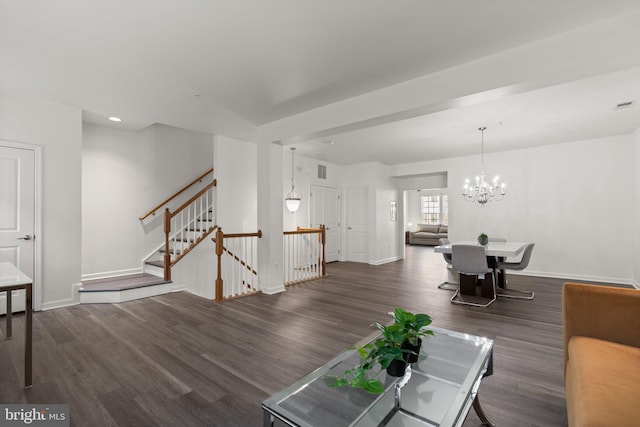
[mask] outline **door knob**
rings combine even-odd
[[[353,228],[351,227],[347,227],[348,230],[351,230]]]
[[[26,234],[24,236],[17,239],[18,240],[25,240],[27,241],[32,239],[33,237],[33,236]]]

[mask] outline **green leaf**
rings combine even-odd
[[[369,353],[366,348],[360,347],[356,349],[357,350],[359,354],[362,359],[366,359]]]
[[[376,379],[370,379],[364,387],[364,390],[371,394],[381,394],[384,390],[382,384]]]
[[[366,379],[362,378],[353,378],[355,379],[351,381],[350,386],[356,388],[364,388],[367,386],[368,382]]]
[[[432,321],[432,320],[429,315],[423,314],[417,314],[415,317],[415,322],[419,327],[423,327],[429,325]]]

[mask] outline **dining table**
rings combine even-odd
[[[481,245],[476,241],[457,241],[444,245],[434,246],[434,252],[439,253],[452,254],[452,245],[468,245],[483,246],[487,257],[489,267],[493,268],[496,276],[496,285],[500,288],[506,288],[506,275],[503,269],[497,269],[497,260],[520,255],[525,249],[527,242],[511,241],[502,242],[490,241],[485,245]]]

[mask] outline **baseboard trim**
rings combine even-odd
[[[181,284],[171,283],[171,292],[179,292],[186,291],[188,290],[186,286],[183,284]]]
[[[138,274],[143,273],[143,269],[140,267],[136,268],[126,269],[105,272],[85,274],[81,275],[81,281],[85,281],[98,279],[102,279],[121,276],[127,275]]]
[[[44,311],[66,307],[71,306],[78,305],[80,302],[80,294],[79,290],[82,286],[82,283],[71,284],[71,298],[67,299],[53,301],[47,302],[43,302],[41,307],[42,311]]]
[[[281,284],[282,285],[277,285],[273,287],[261,287],[260,291],[265,294],[270,295],[271,295],[283,292],[286,290],[285,286]]]
[[[570,281],[584,281],[593,282],[610,283],[628,285],[638,287],[636,283],[632,280],[627,278],[611,277],[598,276],[582,275],[566,273],[546,272],[528,270],[520,271],[514,271],[510,270],[506,273],[509,275],[514,275],[531,276],[548,278],[563,279]]]
[[[368,264],[373,265],[380,265],[388,263],[397,261],[402,259],[402,257],[398,256],[394,257],[380,260],[371,261],[370,260]]]

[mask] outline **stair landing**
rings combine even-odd
[[[115,303],[128,301],[172,292],[172,282],[157,276],[145,273],[136,274],[102,279],[83,281],[80,290],[80,303]]]

